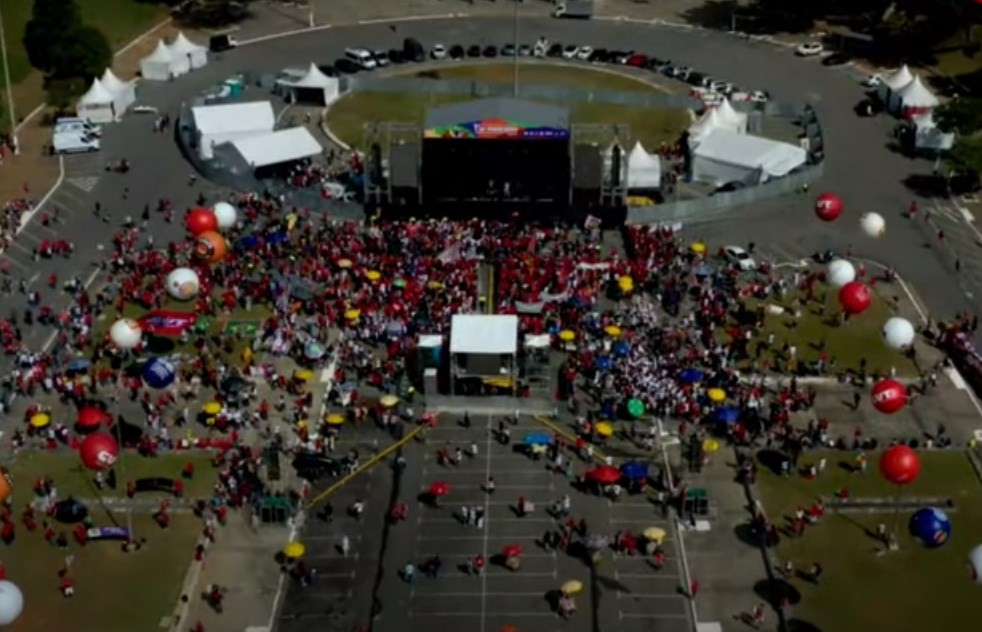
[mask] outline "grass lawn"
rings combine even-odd
[[[953,536],[942,548],[926,549],[910,537],[906,524],[911,512],[879,514],[827,512],[824,523],[810,527],[801,539],[783,537],[777,552],[780,560],[791,560],[797,569],[806,570],[814,561],[821,564],[825,572],[820,587],[800,579],[791,580],[803,596],[793,615],[825,632],[859,632],[872,629],[903,630],[964,630],[965,616],[979,599],[979,587],[969,580],[966,565],[968,551],[982,542],[977,525],[982,524],[982,488],[964,452],[921,452],[922,470],[920,478],[902,492],[906,498],[939,496],[953,499],[957,509],[947,512],[953,523]],[[806,453],[800,464],[807,465],[826,455],[829,468],[816,481],[796,476],[786,479],[761,466],[757,488],[770,518],[779,524],[799,506],[807,507],[816,497],[831,497],[837,489],[847,486],[853,499],[895,496],[898,491],[878,474],[877,455],[869,455],[869,470],[864,474],[853,474],[838,465],[840,461],[852,462],[853,454],[848,452]],[[868,535],[880,523],[898,526],[900,551],[879,554],[883,547]]]
[[[918,376],[916,368],[907,357],[886,347],[882,340],[881,326],[894,312],[888,298],[878,292],[873,293],[874,300],[868,310],[840,325],[837,320],[840,311],[836,291],[823,288],[818,288],[811,302],[802,308],[800,318],[794,319],[791,315],[791,305],[797,295],[788,294],[784,301],[768,300],[768,304],[779,305],[786,310],[784,314],[776,315],[768,313],[759,339],[766,339],[771,332],[776,336],[773,350],[762,355],[772,367],[785,342],[797,347],[800,361],[811,362],[818,360],[823,343],[827,356],[836,360],[837,371],[848,370],[858,371],[863,358],[867,359],[867,371],[887,374],[893,366],[901,376]]]
[[[428,108],[454,102],[473,100],[469,95],[432,93],[426,94],[357,92],[343,98],[331,107],[327,116],[328,127],[341,139],[352,146],[363,144],[363,124],[368,121],[396,121],[415,123],[422,121]],[[629,125],[634,136],[650,150],[657,148],[662,141],[674,141],[690,121],[686,111],[678,109],[642,108],[593,103],[575,103],[570,105],[572,122],[584,124],[601,123],[619,123]],[[602,89],[618,91],[655,92],[655,87],[628,76],[586,68],[541,64],[522,64],[519,81],[525,84],[560,85],[585,89]],[[508,63],[451,67],[415,73],[417,77],[452,80],[470,80],[491,83],[510,83],[513,78],[513,65]]]
[[[4,628],[8,632],[31,632],[77,630],[98,630],[102,632],[125,632],[158,630],[163,618],[171,615],[179,598],[184,577],[192,560],[193,549],[200,532],[200,522],[191,515],[173,515],[169,529],[163,530],[156,526],[149,515],[133,515],[134,530],[139,538],[146,538],[147,542],[139,552],[123,553],[117,541],[90,542],[86,547],[78,547],[73,540],[68,550],[62,550],[47,543],[39,530],[30,534],[19,523],[15,543],[4,547],[3,562],[8,578],[18,584],[25,596],[25,611],[15,623]],[[73,556],[70,573],[75,585],[75,597],[67,600],[60,595],[58,572],[64,568],[66,555]],[[96,522],[105,526],[111,523],[104,516]],[[125,524],[125,516],[117,515],[118,524]]]
[[[39,477],[46,476],[53,478],[60,498],[70,497],[94,499],[100,495],[93,482],[94,473],[83,468],[78,454],[71,452],[25,451],[17,455],[8,468],[15,485],[16,507],[23,507],[33,495],[32,486]],[[187,461],[195,464],[195,474],[193,479],[185,481],[185,498],[202,498],[210,496],[218,474],[211,462],[211,452],[197,451],[165,454],[152,458],[142,457],[134,451],[125,451],[117,461],[116,472],[120,483],[115,490],[103,489],[102,496],[125,497],[126,481],[152,477],[180,478],[182,469]],[[163,497],[163,492],[142,492],[138,498]]]
[[[143,3],[132,0],[76,0],[86,24],[94,26],[104,33],[113,49],[118,49],[148,30],[166,17],[166,9],[159,4]],[[33,71],[22,43],[23,34],[32,12],[32,0],[3,1],[3,19],[12,85],[20,83]],[[17,103],[18,111],[25,115],[39,103]],[[0,128],[5,128],[7,112],[4,106],[0,119]]]

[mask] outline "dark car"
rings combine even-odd
[[[821,63],[825,66],[837,66],[846,64],[850,62],[852,58],[848,55],[843,53],[834,53],[822,59]]]
[[[649,57],[644,67],[655,72],[659,72],[664,70],[666,68],[671,66],[671,61],[657,58],[653,57]]]
[[[238,42],[233,36],[226,34],[211,36],[209,42],[209,50],[213,52],[221,52],[229,50],[238,46]]]
[[[498,50],[496,46],[492,45],[488,45],[483,49],[482,53],[482,57],[493,58],[498,56]]]
[[[562,57],[563,53],[564,47],[561,43],[555,43],[550,46],[547,52],[547,57],[552,57],[556,58],[558,57]]]
[[[403,54],[408,61],[417,62],[417,63],[425,61],[427,59],[427,55],[426,51],[420,42],[414,38],[405,38],[403,45]]]
[[[387,55],[390,62],[394,64],[401,64],[406,62],[406,58],[402,50],[396,49],[390,49]]]
[[[467,57],[475,58],[481,56],[481,47],[475,44],[468,47],[466,53]]]
[[[870,117],[875,116],[882,112],[884,108],[882,101],[877,98],[866,98],[858,103],[854,110],[857,115],[863,117]]]
[[[610,56],[609,62],[615,64],[625,64],[627,60],[633,53],[633,51],[611,51]]]
[[[516,55],[516,47],[512,44],[507,44],[501,48],[501,55],[504,56],[511,57]]]
[[[462,59],[465,55],[465,51],[462,45],[454,45],[450,47],[448,54],[451,59]]]
[[[317,68],[324,74],[329,77],[336,77],[340,74],[337,69],[334,65],[329,64],[317,65]]]
[[[361,66],[349,59],[345,58],[340,58],[333,63],[335,67],[340,74],[354,74],[359,72],[362,68]]]
[[[608,49],[598,48],[593,51],[590,56],[588,61],[596,63],[605,63],[608,61],[609,53]]]
[[[691,85],[697,87],[706,87],[711,83],[711,78],[707,74],[698,72],[690,72],[684,81]]]

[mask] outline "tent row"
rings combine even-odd
[[[114,74],[111,69],[107,68],[101,78],[95,78],[87,91],[78,101],[76,111],[78,116],[98,124],[114,122],[119,119],[136,100],[136,88],[135,81],[123,81]]]
[[[724,130],[739,134],[745,134],[748,126],[748,114],[737,112],[727,99],[723,99],[717,106],[708,108],[704,113],[688,130],[688,143],[691,148],[697,147],[704,139],[717,130]]]
[[[940,104],[940,100],[924,85],[920,77],[911,73],[906,64],[899,69],[883,79],[878,89],[879,95],[889,111],[894,114],[907,118],[924,115],[929,113]]]
[[[208,48],[191,42],[180,31],[169,45],[161,38],[154,50],[140,61],[140,68],[141,74],[144,79],[156,81],[168,81],[202,67],[208,64]]]
[[[328,105],[334,102],[340,95],[340,83],[338,78],[329,76],[320,70],[316,64],[311,63],[307,69],[290,69],[284,70],[276,81],[274,92],[290,103],[311,102],[321,105]]]

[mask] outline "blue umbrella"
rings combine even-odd
[[[66,371],[82,371],[86,370],[91,366],[91,362],[85,358],[74,358],[68,362],[66,366]]]
[[[143,365],[142,375],[144,382],[153,388],[160,389],[170,386],[174,381],[177,373],[177,369],[171,361],[160,357],[156,357],[151,359]]]
[[[236,245],[239,248],[245,250],[250,250],[256,248],[259,244],[259,239],[254,235],[247,235],[237,240]]]
[[[524,436],[523,443],[528,446],[545,445],[551,445],[553,442],[553,438],[551,435],[544,433],[533,433]]]
[[[725,406],[716,410],[716,419],[721,423],[728,424],[732,424],[737,422],[740,416],[740,411],[737,407],[731,406]]]
[[[597,358],[596,363],[598,369],[602,371],[609,371],[612,367],[612,360],[608,357],[605,356]]]
[[[613,352],[615,356],[620,358],[628,356],[630,352],[630,346],[627,342],[623,341],[618,341],[613,347]]]
[[[620,470],[623,475],[628,479],[637,480],[647,478],[648,474],[648,465],[640,462],[628,462],[621,465]]]
[[[275,245],[282,243],[286,241],[288,237],[287,233],[284,231],[277,231],[268,235],[268,242]]]
[[[704,376],[703,372],[695,368],[689,368],[682,371],[679,375],[679,380],[685,383],[696,383],[701,382]]]

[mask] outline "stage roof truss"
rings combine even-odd
[[[570,125],[570,117],[568,108],[531,101],[509,98],[491,98],[450,104],[428,109],[424,126],[428,129],[451,126],[482,120],[499,119],[531,125],[563,129],[568,129]]]

